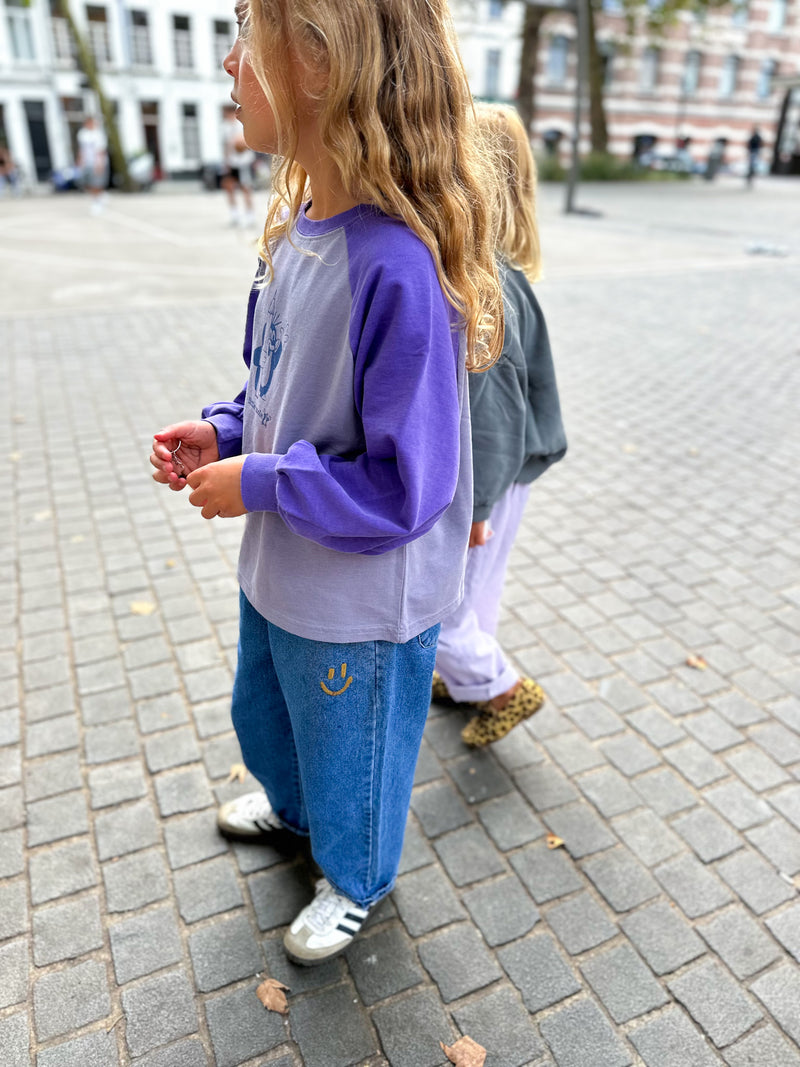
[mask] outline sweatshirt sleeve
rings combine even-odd
[[[459,335],[453,328],[451,311],[442,292],[429,252],[416,240],[384,255],[373,268],[359,271],[351,264],[352,307],[349,339],[354,365],[354,401],[363,426],[363,449],[352,455],[321,454],[308,440],[297,440],[284,455],[254,453],[247,456],[242,471],[242,496],[248,511],[276,511],[291,530],[324,546],[344,552],[378,554],[408,543],[430,530],[452,501],[457,482],[460,457],[458,374]]]
[[[244,403],[246,391],[246,386],[233,401],[216,403],[203,408],[201,415],[202,419],[211,423],[215,427],[220,460],[241,454],[242,450],[243,419]]]

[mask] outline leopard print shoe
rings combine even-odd
[[[435,670],[433,674],[432,685],[431,700],[437,704],[449,706],[455,706],[457,703],[450,695],[446,685],[440,675]]]
[[[483,747],[506,736],[513,728],[539,710],[544,702],[545,696],[539,685],[532,678],[521,678],[521,684],[502,710],[496,710],[486,703],[481,706],[481,711],[462,730],[461,737],[465,744],[474,748]]]

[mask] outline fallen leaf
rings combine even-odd
[[[14,414],[13,419],[14,423],[19,424],[23,424],[25,421],[25,416],[21,414]]]
[[[687,658],[686,665],[692,668],[700,670],[707,670],[708,665],[703,656],[699,654],[690,654]]]
[[[10,452],[9,457],[8,457],[10,461],[15,463],[19,461],[22,457],[22,453],[18,451]]]
[[[85,540],[85,536],[81,534],[75,534],[70,539],[70,543],[74,544],[83,543]]]
[[[623,451],[628,454],[635,454],[638,450],[638,445],[631,443],[626,443],[623,447]]]
[[[283,1014],[287,1014],[289,1010],[284,990],[288,991],[289,987],[272,978],[267,978],[257,987],[256,994],[261,1003],[269,1010]]]
[[[468,1036],[463,1036],[453,1046],[449,1047],[440,1042],[441,1047],[450,1061],[458,1067],[483,1067],[488,1051]]]
[[[47,509],[36,512],[33,517],[35,522],[37,523],[46,521],[52,518],[52,512],[48,509]]]
[[[130,612],[135,615],[146,616],[153,614],[156,610],[156,606],[153,602],[145,601],[135,601],[130,603]]]
[[[244,782],[247,774],[247,769],[243,763],[236,763],[231,765],[227,781],[230,783],[234,781]]]
[[[166,568],[170,569],[175,568],[176,564],[175,560],[171,559],[167,559],[165,564]]]
[[[546,842],[548,849],[555,849],[564,846],[564,840],[554,834],[550,833],[546,835]]]

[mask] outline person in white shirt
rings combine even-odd
[[[82,187],[90,193],[92,214],[98,214],[103,208],[109,176],[109,166],[106,135],[93,116],[88,116],[77,135],[78,147],[78,166],[80,170]]]
[[[253,185],[253,166],[255,159],[255,154],[246,144],[243,138],[241,125],[235,118],[236,107],[228,106],[224,108],[223,127],[223,153],[222,186],[226,191],[230,212],[230,225],[252,226],[254,221],[252,193]],[[237,189],[241,191],[245,211],[240,214],[237,203],[236,193]]]

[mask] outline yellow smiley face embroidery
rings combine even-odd
[[[353,680],[352,676],[347,676],[347,664],[342,662],[340,670],[341,678],[346,680],[341,688],[337,690],[333,690],[324,682],[320,682],[322,690],[327,694],[332,696],[336,696],[340,695],[349,687]],[[335,669],[331,667],[328,671],[328,681],[332,682],[335,675]]]

